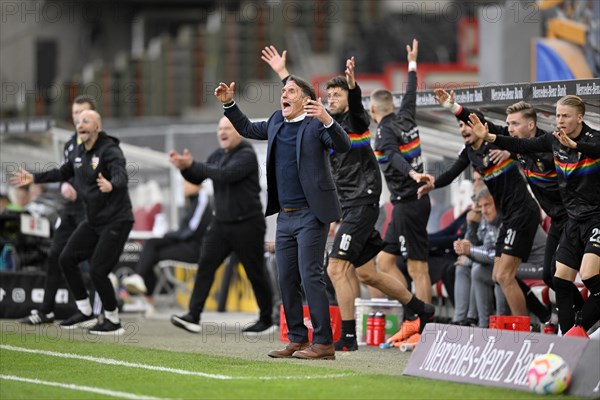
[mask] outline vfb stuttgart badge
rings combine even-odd
[[[94,171],[97,167],[99,163],[99,157],[95,155],[92,158],[91,162],[91,166]]]

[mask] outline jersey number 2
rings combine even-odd
[[[600,229],[596,228],[595,227],[592,231],[592,235],[590,238],[590,242],[595,242],[600,243]]]

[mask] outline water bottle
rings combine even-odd
[[[366,345],[369,346],[374,346],[374,327],[375,313],[369,313],[367,318],[366,331]]]
[[[374,317],[373,332],[373,346],[379,346],[380,344],[385,342],[385,314],[381,313],[382,312],[377,312]]]

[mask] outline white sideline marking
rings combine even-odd
[[[109,365],[113,365],[143,369],[155,371],[166,372],[184,375],[188,375],[220,380],[292,380],[290,379],[298,380],[303,379],[307,380],[322,379],[327,379],[354,376],[357,374],[334,374],[311,376],[274,376],[252,377],[236,377],[225,375],[213,374],[158,366],[129,362],[113,359],[75,354],[23,348],[10,345],[0,345],[0,349],[12,351],[44,355],[62,358],[85,360],[86,361]]]
[[[143,395],[138,395],[125,392],[111,390],[94,387],[71,384],[38,380],[11,375],[0,375],[0,379],[2,379],[42,385],[58,387],[66,389],[88,392],[121,398],[136,400],[148,399],[153,400],[167,400],[165,399]]]

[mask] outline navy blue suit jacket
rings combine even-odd
[[[341,210],[331,170],[328,153],[331,148],[337,153],[349,152],[351,144],[347,134],[339,124],[334,120],[332,126],[326,129],[317,118],[306,117],[302,122],[298,132],[296,146],[296,155],[299,179],[310,209],[321,222],[328,223],[339,220],[341,216]],[[275,172],[274,145],[276,136],[283,126],[284,120],[281,110],[275,111],[267,121],[252,123],[243,112],[235,105],[224,110],[224,114],[232,123],[238,132],[243,136],[251,139],[268,140],[267,159],[267,169],[268,201],[266,209],[266,216],[280,212]]]

